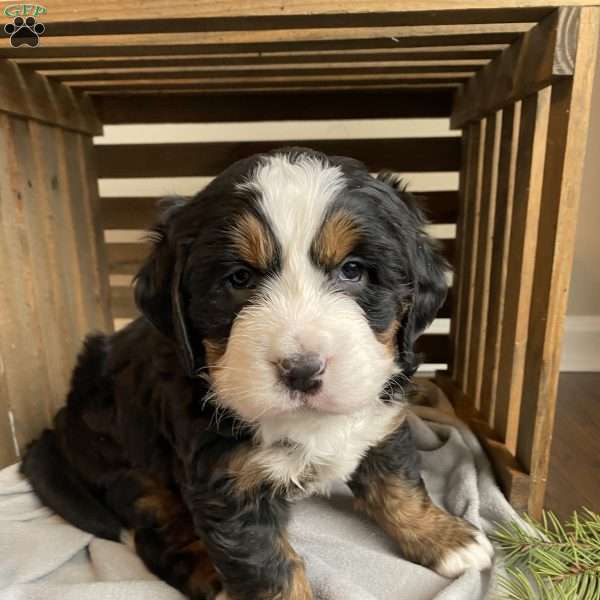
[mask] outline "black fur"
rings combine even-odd
[[[75,370],[66,408],[57,415],[54,431],[47,431],[29,449],[21,468],[42,500],[71,523],[102,538],[118,539],[121,527],[136,529],[137,550],[154,572],[187,593],[185,578],[191,574],[186,557],[175,560],[160,532],[174,524],[150,522],[136,507],[137,500],[148,493],[139,484],[139,477],[150,477],[157,488],[176,495],[184,508],[177,514],[205,544],[209,555],[236,600],[271,598],[285,591],[291,576],[291,560],[277,542],[285,532],[289,502],[266,484],[249,493],[240,492],[228,468],[233,453],[251,444],[250,432],[231,415],[222,413],[206,398],[210,387],[204,379],[191,376],[205,371],[203,339],[227,340],[235,316],[252,297],[233,295],[222,285],[222,274],[235,260],[225,230],[243,211],[258,211],[254,199],[233,189],[262,157],[253,157],[235,164],[190,201],[173,200],[153,232],[154,250],[136,277],[135,299],[144,316],[112,336],[95,335],[87,339]],[[366,242],[357,249],[370,267],[370,284],[356,297],[375,332],[385,331],[404,307],[398,341],[398,360],[408,376],[417,368],[412,348],[416,338],[431,321],[445,297],[444,265],[422,230],[424,219],[403,191],[388,177],[375,181],[362,164],[347,158],[327,157],[306,149],[291,149],[297,157],[306,152],[342,167],[347,180],[347,190],[337,203],[347,207],[367,231]],[[404,432],[385,449],[384,461],[394,461],[396,452],[404,457],[408,449]],[[415,465],[398,465],[415,476]],[[279,258],[276,253],[270,270],[277,271]],[[359,471],[353,485],[365,485]]]

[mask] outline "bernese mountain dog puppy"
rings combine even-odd
[[[308,600],[313,598],[302,560],[288,541],[286,528],[291,502],[312,494],[326,493],[332,480],[345,480],[355,496],[356,507],[377,522],[397,544],[400,555],[452,578],[471,568],[489,568],[493,551],[486,538],[467,522],[433,505],[420,478],[415,448],[405,418],[404,398],[417,364],[413,343],[435,316],[447,293],[446,264],[425,232],[421,214],[393,174],[372,177],[360,161],[299,148],[288,148],[244,159],[232,165],[189,201],[173,199],[152,233],[153,250],[135,279],[135,300],[143,316],[113,335],[90,335],[79,357],[66,406],[57,413],[53,426],[29,447],[21,468],[42,501],[74,525],[103,538],[121,540],[125,531],[149,569],[192,599],[271,600]]]

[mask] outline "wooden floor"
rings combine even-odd
[[[574,510],[585,506],[596,512],[600,512],[600,373],[562,373],[560,377],[555,433],[552,444],[551,463],[546,499],[546,508],[555,511],[563,518],[569,517]]]

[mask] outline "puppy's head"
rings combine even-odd
[[[250,422],[300,409],[328,413],[351,413],[379,400],[387,381],[400,374],[410,375],[416,370],[413,343],[434,317],[446,294],[445,264],[422,229],[425,222],[395,178],[387,174],[373,179],[362,164],[349,158],[329,157],[311,150],[294,148],[257,156],[235,163],[189,202],[174,202],[155,230],[155,249],[137,276],[136,301],[143,313],[161,332],[175,341],[189,376],[209,372],[218,402]]]

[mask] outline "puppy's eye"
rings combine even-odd
[[[234,289],[246,289],[254,287],[255,281],[255,277],[253,272],[246,268],[239,268],[230,274],[227,278],[228,281]]]
[[[353,283],[360,282],[363,277],[365,272],[365,268],[363,264],[356,260],[349,260],[344,263],[340,267],[338,276],[340,280]]]

